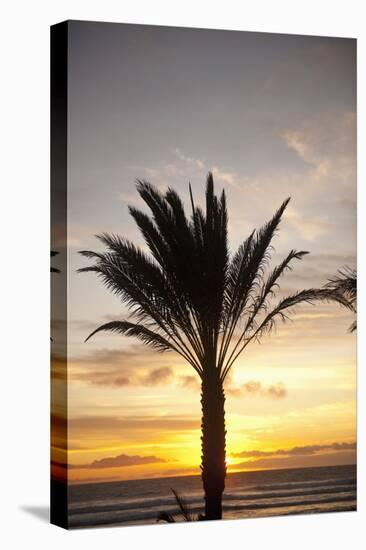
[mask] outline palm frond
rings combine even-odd
[[[152,211],[152,218],[135,208],[130,207],[130,211],[145,239],[152,254],[161,267],[166,277],[179,300],[178,309],[184,320],[183,325],[189,330],[191,339],[200,329],[196,320],[194,326],[189,327],[192,323],[192,315],[197,314],[199,307],[197,300],[198,295],[197,288],[197,278],[199,274],[199,263],[195,251],[195,244],[190,225],[185,217],[183,206],[180,200],[172,190],[168,190],[165,196],[158,192],[147,182],[138,180],[137,187],[140,194]]]
[[[235,310],[240,313],[244,307],[251,289],[255,286],[255,282],[262,279],[264,273],[264,269],[270,258],[270,248],[272,240],[277,230],[284,211],[290,200],[290,197],[284,201],[271,220],[264,225],[259,231],[254,231],[244,243],[239,248],[232,261],[229,271],[229,279],[231,282],[227,289],[227,300],[230,311]]]
[[[180,495],[175,489],[171,488],[173,494],[176,502],[178,506],[178,512],[182,517],[184,521],[188,522],[199,521],[203,519],[201,515],[195,517],[192,512],[188,503],[183,495]],[[157,522],[162,521],[168,523],[175,523],[176,521],[175,517],[173,514],[165,512],[159,512],[157,519]]]
[[[349,267],[350,266],[346,266],[338,271],[338,275],[330,279],[324,287],[333,290],[341,294],[346,298],[353,304],[355,303],[357,296],[357,274],[356,270]]]
[[[332,302],[336,302],[346,307],[350,308],[349,303],[345,300],[343,296],[327,289],[318,289],[312,288],[297,292],[282,299],[264,318],[251,334],[246,337],[245,332],[242,334],[228,360],[222,374],[222,379],[225,379],[232,366],[239,356],[253,339],[259,340],[264,334],[272,331],[278,320],[285,322],[290,319],[289,314],[295,307],[302,303],[313,305],[319,301]]]
[[[284,275],[287,270],[292,271],[292,265],[293,260],[300,260],[309,253],[306,251],[301,251],[291,250],[285,259],[280,264],[276,266],[268,276],[267,279],[259,290],[257,297],[253,301],[252,307],[248,308],[248,320],[245,329],[246,333],[250,328],[254,319],[258,314],[262,310],[266,311],[268,308],[268,298],[272,298],[274,297],[279,286],[278,280]]]
[[[254,231],[242,244],[234,256],[229,267],[223,307],[224,311],[223,318],[223,336],[221,344],[219,359],[219,364],[221,369],[226,356],[235,330],[241,318],[251,296],[256,293],[263,283],[265,269],[270,259],[271,242],[277,231],[283,214],[291,198],[287,198],[282,204],[270,221],[265,224],[260,230]]]
[[[154,332],[142,325],[136,324],[126,321],[112,321],[102,325],[96,329],[86,338],[85,342],[87,342],[91,337],[100,332],[104,331],[116,333],[137,338],[145,344],[159,351],[174,350],[174,345],[158,333]]]
[[[173,515],[169,513],[165,512],[159,512],[158,516],[156,521],[158,522],[175,523],[176,523],[176,521]]]
[[[193,521],[193,517],[189,506],[184,496],[179,494],[178,493],[177,491],[172,488],[171,487],[171,491],[172,491],[179,508],[181,514],[185,521],[189,521],[187,522]]]
[[[102,252],[85,250],[80,253],[93,264],[78,270],[82,272],[94,272],[103,282],[130,310],[131,322],[123,321],[104,325],[97,330],[110,330],[138,338],[143,342],[160,350],[173,349],[188,361],[200,375],[210,365],[218,369],[223,379],[238,356],[250,341],[259,338],[274,327],[278,319],[286,320],[291,309],[301,303],[314,303],[320,300],[335,301],[346,307],[355,308],[356,272],[341,271],[338,277],[329,281],[325,288],[305,290],[283,299],[276,306],[272,304],[279,287],[279,280],[292,266],[293,260],[301,260],[308,252],[291,250],[281,263],[270,271],[268,267],[273,246],[272,242],[290,199],[284,201],[271,219],[258,230],[254,230],[230,259],[227,232],[228,221],[225,191],[216,196],[212,174],[208,173],[206,183],[205,212],[195,204],[191,184],[189,190],[192,212],[190,218],[186,214],[184,205],[178,194],[171,187],[164,193],[145,180],[137,180],[137,191],[149,209],[149,214],[131,206],[129,210],[149,249],[148,254],[120,235],[103,233],[97,236],[106,250]]]
[[[265,318],[256,332],[256,336],[260,333],[267,330],[273,326],[275,319],[279,317],[283,320],[287,318],[284,312],[293,308],[302,303],[306,303],[312,305],[320,301],[330,302],[334,301],[346,307],[350,307],[348,303],[341,294],[338,294],[331,292],[327,289],[318,289],[312,288],[297,292],[282,299]]]
[[[60,270],[57,268],[55,268],[51,266],[50,270],[52,274],[53,273],[60,273]],[[51,250],[50,253],[51,258],[59,254],[59,252],[57,251]]]
[[[357,310],[357,273],[356,269],[353,269],[348,266],[346,266],[338,270],[338,275],[328,280],[328,282],[325,286],[330,292],[334,292],[336,296],[340,293],[348,303],[347,307],[351,307],[356,314]],[[349,332],[354,332],[357,328],[357,322],[356,320],[350,325]]]

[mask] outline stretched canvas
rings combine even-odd
[[[356,43],[355,39],[79,21],[67,21],[51,27],[51,279],[52,291],[51,354],[52,363],[51,522],[66,528],[201,521],[356,510]]]

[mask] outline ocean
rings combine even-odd
[[[330,512],[356,510],[356,465],[328,467],[246,472],[228,474],[226,481],[226,488],[223,499],[223,518],[227,519]],[[177,521],[182,521],[171,488],[183,496],[190,505],[191,511],[196,514],[203,512],[203,495],[200,476],[176,477],[74,485],[69,486],[69,528],[76,528],[98,526],[152,524],[156,522],[159,512],[168,512],[174,515]]]

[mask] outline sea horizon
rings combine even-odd
[[[161,476],[143,477],[139,478],[121,479],[112,479],[96,481],[87,481],[83,482],[75,481],[67,481],[68,486],[73,486],[73,487],[89,485],[112,484],[122,482],[124,483],[140,481],[147,481],[172,479],[181,478],[201,477],[201,472],[196,474],[188,474]],[[291,471],[300,470],[317,470],[333,468],[350,467],[357,467],[357,462],[353,463],[334,465],[313,466],[272,468],[266,468],[228,471],[226,477],[236,474],[247,473],[245,474],[264,472],[277,472],[291,470]]]

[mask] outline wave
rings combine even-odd
[[[300,491],[296,490],[290,491],[287,490],[274,492],[250,493],[232,493],[224,494],[223,499],[224,506],[227,501],[252,501],[273,499],[296,498],[305,496],[325,495],[343,493],[355,493],[355,486],[351,485],[341,485],[337,487],[322,487],[315,489],[304,490]],[[111,504],[102,503],[93,505],[87,505],[80,503],[69,508],[69,515],[76,514],[107,512],[129,510],[137,507],[140,509],[175,505],[175,500],[171,497],[155,497],[157,498],[124,500],[123,502],[118,502]],[[194,497],[190,496],[185,497],[188,504],[191,506],[198,503],[202,503],[203,495]]]
[[[350,511],[356,509],[355,495],[343,495],[345,496],[322,499],[308,499],[296,502],[297,503],[280,502],[227,505],[223,507],[224,518],[231,519],[238,517],[245,517],[245,515],[237,515],[238,512],[252,512],[265,511],[267,515],[296,515],[304,513],[312,513],[336,511]],[[142,512],[140,509],[129,509],[122,512],[112,514],[106,511],[98,513],[70,516],[70,527],[85,527],[93,525],[115,525],[123,523],[136,524],[152,522],[156,522],[157,514],[156,510],[150,510]],[[202,507],[194,507],[190,510],[196,514],[202,511]],[[176,506],[173,510],[166,506],[164,510],[171,512],[176,511]]]
[[[319,477],[319,470],[298,472],[276,472],[269,474],[243,475],[234,474],[228,478],[227,487],[223,497],[223,511],[225,519],[279,515],[292,515],[299,514],[356,510],[356,477],[350,469],[338,468],[338,478],[331,472],[324,472],[324,477]],[[199,478],[176,478],[172,480],[145,480],[130,482],[111,483],[107,486],[79,487],[71,492],[68,512],[70,528],[106,525],[155,523],[159,512],[164,511],[175,515],[178,521],[182,519],[179,515],[176,502],[170,491],[170,486],[175,487],[185,498],[193,514],[203,513],[204,497]],[[314,476],[308,480],[309,472]],[[293,475],[302,476],[296,479]]]
[[[357,480],[353,477],[351,478],[346,478],[342,479],[336,478],[331,478],[320,480],[302,481],[296,482],[296,481],[285,483],[269,483],[265,485],[258,485],[253,487],[252,490],[263,491],[281,489],[285,486],[286,487],[308,488],[322,486],[355,485]]]
[[[282,501],[266,503],[254,503],[248,504],[230,505],[224,506],[224,510],[253,510],[270,508],[274,508],[294,506],[304,506],[316,504],[326,504],[338,502],[347,502],[355,500],[355,496],[356,495],[352,494],[335,497],[327,497],[323,499],[312,499],[296,501],[296,502]]]

